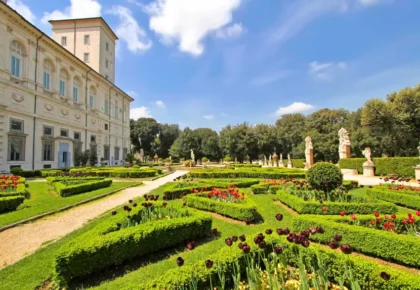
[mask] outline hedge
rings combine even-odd
[[[79,173],[79,172],[89,176],[111,177],[118,178],[138,178],[153,177],[157,175],[155,174],[161,174],[163,170],[159,169],[131,169],[111,170],[113,169],[101,170],[88,170],[78,171],[77,169],[73,169],[69,172],[72,173]]]
[[[106,178],[102,177],[75,177],[67,176],[64,176],[60,177],[47,177],[46,179],[46,183],[47,185],[51,185],[56,182],[69,181],[78,181],[76,180],[87,181],[103,180]]]
[[[368,189],[367,194],[372,197],[385,201],[394,203],[398,205],[404,206],[408,208],[415,209],[420,209],[420,196],[414,195],[407,193],[400,192],[394,191],[378,190]]]
[[[321,235],[312,235],[310,239],[324,243],[330,242],[335,234],[342,234],[342,243],[349,244],[357,251],[394,262],[418,268],[420,268],[420,239],[415,236],[410,236],[397,234],[390,232],[337,222],[328,217],[328,218],[311,215],[296,216],[293,221],[293,226],[296,231],[305,230],[311,227],[321,226],[325,229],[325,233]]]
[[[74,278],[88,275],[94,272],[100,271],[112,265],[119,265],[125,261],[170,247],[177,245],[187,240],[193,240],[202,237],[210,232],[212,220],[208,214],[189,209],[190,216],[168,220],[164,219],[146,223],[122,229],[119,229],[119,225],[127,219],[126,215],[120,213],[114,216],[111,216],[91,230],[81,235],[65,244],[56,252],[54,265],[56,276],[59,282],[68,282]],[[140,213],[145,208],[139,205],[131,213],[132,219],[140,218]],[[154,206],[162,206],[162,203],[154,203]],[[182,207],[173,207],[185,211]]]
[[[24,202],[25,197],[20,195],[16,196],[14,196],[0,197],[0,213],[9,212],[7,211],[12,211],[16,210],[17,207]]]
[[[63,197],[74,195],[91,191],[102,188],[108,187],[112,184],[112,180],[101,180],[97,181],[92,181],[84,183],[72,185],[65,185],[65,184],[61,182],[57,182],[53,183],[56,193],[62,196]]]
[[[418,157],[393,157],[391,158],[374,158],[373,161],[375,165],[375,175],[381,176],[385,176],[389,174],[397,174],[401,176],[408,177],[414,177],[415,173],[413,168],[420,163]],[[361,174],[363,173],[363,164],[367,160],[364,158],[347,158],[339,160],[339,165],[341,169],[357,169],[358,173]]]
[[[29,198],[30,196],[29,192],[26,188],[26,184],[24,183],[19,183],[21,184],[17,184],[17,187],[15,191],[9,192],[0,192],[0,198],[3,197],[18,196],[22,196],[26,198]]]
[[[242,203],[221,202],[207,197],[205,194],[192,194],[186,196],[186,202],[187,206],[202,210],[204,210],[217,213],[224,216],[243,221],[249,220],[250,221],[255,220],[257,212],[255,204],[246,196]]]
[[[233,168],[260,168],[263,166],[259,164],[252,164],[240,163],[238,164],[232,164],[228,166],[230,169]]]
[[[270,179],[291,178],[305,178],[305,172],[300,170],[287,169],[277,168],[263,168],[259,169],[247,168],[241,168],[236,170],[224,169],[221,170],[219,169],[214,170],[212,169],[194,170],[189,173],[189,177],[200,178],[266,178]]]
[[[267,183],[259,183],[261,184],[256,184],[251,186],[251,189],[254,194],[265,194],[267,193],[276,194],[277,190],[281,189],[285,186],[283,185],[274,185]],[[358,187],[358,182],[356,181],[343,181],[343,184],[340,186],[346,190],[350,190]]]
[[[361,289],[402,290],[420,290],[420,275],[385,265],[379,264],[375,261],[368,260],[362,256],[352,255],[346,255],[337,250],[333,250],[313,244],[306,248],[299,246],[299,252],[302,254],[307,269],[311,269],[311,262],[316,261],[318,256],[328,267],[327,271],[329,280],[334,281],[338,281],[342,276],[343,269],[350,265],[353,276],[357,279]],[[139,289],[143,290],[156,289],[165,289],[170,290],[179,289],[189,284],[192,279],[198,279],[198,289],[205,289],[209,288],[209,277],[212,276],[213,286],[218,280],[218,265],[225,270],[225,276],[230,277],[234,268],[234,261],[238,260],[241,268],[241,272],[245,272],[245,260],[248,254],[243,254],[241,250],[235,245],[231,247],[224,247],[216,253],[204,259],[191,264],[186,260],[184,266],[174,268],[168,271],[163,275],[152,281],[139,285],[137,280],[126,284],[120,289]],[[293,245],[285,241],[284,237],[267,236],[265,239],[269,245],[266,249],[271,249],[271,245],[276,245],[282,247],[287,260],[295,265],[297,260],[296,252],[295,250],[298,246]],[[379,276],[382,271],[390,274],[390,278],[387,282]],[[213,268],[208,269],[205,264],[206,259],[211,259],[214,263]],[[251,247],[251,253],[263,252],[257,247]],[[254,236],[247,236],[247,240],[252,240]]]
[[[20,176],[28,178],[29,177],[41,177],[60,176],[62,175],[66,172],[60,169],[50,169],[48,170],[25,170],[20,172],[19,174]]]
[[[199,190],[208,188],[206,189],[225,187],[232,184],[239,188],[247,188],[260,182],[258,180],[240,181],[235,181],[212,181],[194,184],[190,186],[181,188],[173,188],[165,190],[163,194],[166,200],[169,200],[181,198],[183,195],[190,194],[193,189]],[[180,183],[173,183],[174,187],[175,186]]]
[[[377,211],[381,213],[391,214],[397,212],[397,208],[394,204],[387,202],[380,201],[372,202],[361,203],[333,202],[325,201],[321,204],[315,201],[305,201],[299,197],[292,194],[285,190],[277,190],[277,196],[281,202],[285,204],[296,211],[301,214],[314,214],[337,215],[342,211],[343,211],[347,214],[353,213],[358,214],[371,214]],[[322,209],[324,205],[326,209],[325,213]]]

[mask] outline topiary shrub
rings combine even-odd
[[[132,168],[135,169],[139,169],[140,167],[140,166],[136,164],[137,165],[133,165]]]
[[[15,167],[11,169],[11,173],[15,176],[20,176],[20,175],[23,170],[19,167]]]
[[[207,162],[208,160],[208,158],[206,157],[204,157],[200,160],[203,162]]]
[[[333,164],[325,162],[320,162],[315,164],[315,165],[308,169],[306,178],[309,183],[314,189],[328,191],[336,188],[340,186],[343,182],[343,175],[338,167]]]

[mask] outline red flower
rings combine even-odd
[[[420,216],[420,210],[417,210],[416,213],[417,216]]]
[[[344,211],[341,211],[340,214],[342,217],[346,214],[345,213]]]
[[[322,206],[322,210],[324,213],[327,209],[326,206]]]
[[[357,216],[355,214],[351,214],[351,218],[354,220],[356,220]]]
[[[403,219],[402,222],[405,226],[407,224],[407,220],[405,219]]]
[[[396,219],[396,214],[393,214],[391,215],[392,219]]]
[[[370,225],[374,226],[376,224],[375,220],[372,220],[370,223]]]
[[[380,213],[379,215],[379,212],[375,211],[374,215],[376,216],[374,217],[379,217]]]
[[[279,213],[277,214],[275,215],[277,216],[275,216],[278,221],[281,221],[283,219],[283,215]]]

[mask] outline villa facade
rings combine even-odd
[[[129,115],[132,98],[115,85],[115,43],[118,38],[102,17],[94,18],[51,21],[52,27],[52,38],[27,21],[5,3],[0,0],[0,170],[8,172],[14,167],[20,167],[24,170],[67,167],[73,166],[75,156],[86,150],[97,151],[98,163],[102,160],[108,165],[121,165],[130,148],[130,138]]]

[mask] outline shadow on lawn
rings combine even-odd
[[[101,272],[91,274],[85,277],[75,279],[70,282],[67,289],[71,290],[82,289],[98,286],[106,281],[111,281],[118,278],[128,274],[129,273],[137,270],[142,267],[159,262],[165,259],[168,259],[175,255],[178,255],[180,252],[187,251],[186,245],[188,241],[185,241],[185,244],[179,245],[173,248],[172,248],[133,259],[134,260],[127,261],[120,265],[111,267],[101,271]],[[219,232],[203,239],[196,241],[196,247],[212,241],[217,239],[221,236]]]

